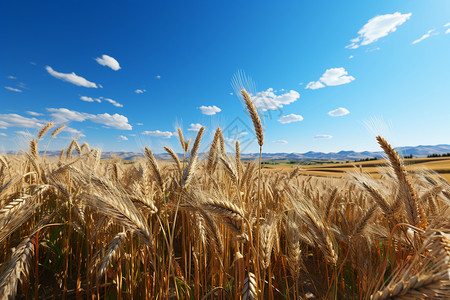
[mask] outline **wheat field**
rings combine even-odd
[[[434,171],[422,168],[413,172],[405,167],[402,159],[383,137],[376,137],[388,164],[378,179],[356,168],[344,178],[313,177],[300,168],[261,173],[261,161],[241,162],[238,141],[234,154],[227,153],[220,127],[216,131],[206,159],[199,159],[198,153],[204,131],[204,126],[193,142],[184,140],[181,128],[178,133],[183,155],[179,155],[169,148],[165,148],[173,160],[169,162],[158,161],[150,149],[145,147],[145,158],[130,164],[112,160],[102,162],[100,149],[91,149],[87,143],[80,146],[75,139],[56,159],[41,153],[47,145],[39,143],[45,134],[53,138],[65,128],[48,123],[20,156],[0,156],[0,299],[7,299],[274,299],[445,299],[450,297],[450,186],[447,180]],[[261,152],[264,144],[264,133],[257,112],[244,89],[243,97],[255,127],[255,133]]]

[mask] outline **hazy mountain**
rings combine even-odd
[[[262,153],[262,160],[356,160],[376,157],[381,158],[383,153],[380,151],[375,152],[365,151],[361,152],[349,151],[343,151],[326,153],[310,151],[305,153]],[[404,156],[407,155],[412,155],[415,157],[424,157],[428,155],[450,153],[450,144],[441,144],[433,146],[429,145],[409,146],[396,148],[397,151]],[[131,160],[144,157],[142,153],[138,152],[102,152],[102,159],[109,159],[118,158],[126,160]],[[259,153],[252,153],[250,154],[241,154],[241,158],[244,160],[258,159]],[[155,154],[158,159],[169,160],[170,156],[166,153]],[[55,156],[59,156],[60,151],[47,151],[47,156],[53,157]],[[16,151],[8,151],[7,155],[13,155],[17,153]],[[204,156],[207,154],[203,153],[199,156]],[[178,155],[181,157],[184,155],[180,154]],[[42,150],[40,153],[43,154]]]

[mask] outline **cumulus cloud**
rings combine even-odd
[[[4,88],[11,91],[18,92],[22,92],[22,90],[15,88],[7,86],[4,87]]]
[[[430,30],[425,34],[418,39],[413,41],[412,44],[416,44],[428,38],[433,35],[437,35],[439,33],[433,33],[435,30],[436,29],[432,29]]]
[[[351,49],[355,49],[361,46],[368,45],[389,34],[396,31],[398,26],[402,25],[404,23],[411,17],[412,13],[403,14],[399,12],[396,12],[392,14],[379,15],[371,19],[358,31],[358,35],[356,38],[352,39],[350,44],[345,47]]]
[[[221,112],[221,109],[214,105],[212,106],[202,106],[198,108],[200,109],[202,114],[207,115],[214,115],[219,112]]]
[[[82,86],[88,88],[97,88],[97,85],[94,83],[89,81],[82,77],[75,74],[74,72],[70,73],[61,73],[54,70],[49,66],[44,67],[50,75],[56,78],[73,84],[78,86]]]
[[[41,121],[35,118],[29,118],[16,114],[0,114],[0,126],[5,127],[12,127],[33,128],[38,128],[44,125]]]
[[[345,108],[340,107],[336,109],[329,112],[328,111],[328,115],[335,117],[338,117],[346,115],[350,113],[350,112]]]
[[[94,98],[85,96],[81,96],[80,98],[82,101],[89,102],[96,102],[101,103],[101,100],[97,98]]]
[[[31,111],[26,111],[27,114],[34,116],[43,116],[43,114],[41,113],[39,113]]]
[[[285,144],[289,142],[285,140],[274,140],[273,143],[281,144]]]
[[[174,134],[172,132],[166,131],[154,130],[156,131],[146,131],[142,132],[143,135],[147,135],[155,137],[168,138],[172,137]]]
[[[135,93],[140,94],[142,94],[147,91],[144,89],[140,90],[142,89],[137,89],[136,88]]]
[[[117,107],[123,107],[123,105],[114,100],[113,99],[100,97],[102,99],[112,104]]]
[[[306,87],[306,89],[317,89],[322,88],[326,86],[334,86],[341,85],[349,83],[356,79],[352,76],[348,75],[348,72],[342,67],[338,68],[331,68],[326,70],[319,80],[320,81],[313,81],[308,83]]]
[[[450,32],[450,28],[446,30],[445,33],[445,34],[449,34]]]
[[[314,139],[331,139],[332,137],[331,135],[319,134],[317,135],[316,136],[315,134]]]
[[[298,122],[303,120],[303,117],[300,115],[293,114],[289,114],[289,115],[282,116],[278,121],[283,124],[291,123],[294,122]]]
[[[97,57],[96,60],[100,65],[109,67],[110,68],[115,71],[119,70],[121,68],[117,60],[110,56],[106,55],[102,55],[102,57],[101,58]]]
[[[119,140],[124,141],[128,141],[128,138],[126,136],[120,135],[118,138]]]
[[[270,88],[265,91],[258,92],[255,96],[251,94],[252,100],[256,107],[261,109],[264,111],[271,110],[275,110],[281,108],[286,105],[287,105],[296,101],[300,98],[300,94],[296,91],[292,90],[284,94],[276,95],[273,89],[274,88]]]
[[[199,131],[201,129],[202,125],[198,123],[191,123],[189,128],[186,130],[191,131]]]
[[[122,115],[116,114],[111,115],[107,113],[95,115],[71,110],[64,108],[47,108],[56,122],[60,123],[64,123],[72,121],[82,122],[88,120],[92,122],[108,126],[116,129],[125,130],[132,130],[132,126],[128,122],[128,118]]]

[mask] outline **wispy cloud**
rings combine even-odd
[[[403,14],[399,12],[396,12],[392,14],[379,15],[371,19],[358,31],[358,35],[356,38],[352,39],[350,44],[345,47],[351,49],[355,49],[361,46],[368,45],[389,34],[396,31],[398,26],[402,25],[404,23],[411,17],[412,13]]]
[[[145,124],[142,123],[136,123],[136,125],[141,126]]]
[[[101,100],[97,98],[94,98],[86,96],[82,96],[79,98],[83,101],[88,102],[96,102],[101,103]]]
[[[214,115],[219,112],[221,112],[221,109],[218,107],[214,105],[212,106],[202,106],[198,108],[200,109],[202,114],[207,115]]]
[[[155,78],[157,79],[161,79],[161,76],[160,75],[156,75]]]
[[[27,111],[24,113],[26,113],[33,116],[43,116],[43,114],[41,113],[39,113],[31,111]]]
[[[292,90],[284,94],[276,95],[273,89],[274,88],[270,88],[265,91],[258,92],[255,96],[251,94],[252,100],[256,107],[261,109],[264,111],[271,110],[275,110],[281,108],[286,105],[287,105],[296,101],[300,98],[300,94],[296,91]]]
[[[22,90],[15,88],[7,86],[4,87],[4,88],[11,91],[18,92],[22,92]]]
[[[303,120],[303,117],[300,115],[292,114],[287,115],[283,116],[277,121],[283,124],[285,124],[295,122],[299,122]]]
[[[338,117],[346,115],[350,113],[350,112],[345,108],[340,107],[336,109],[329,112],[328,111],[328,115],[335,117]]]
[[[154,130],[156,131],[146,131],[142,132],[143,135],[147,135],[155,137],[168,138],[172,137],[174,134],[172,132],[166,131]]]
[[[82,86],[88,88],[97,88],[97,85],[94,83],[89,81],[82,77],[75,74],[74,72],[70,73],[61,73],[54,70],[49,66],[44,67],[50,75],[56,78],[73,84],[78,86]]]
[[[146,92],[146,90],[144,89],[136,89],[135,92],[137,94],[142,94]]]
[[[16,114],[0,114],[0,126],[5,127],[12,127],[33,128],[38,128],[44,125],[42,124],[40,120],[39,120],[35,118],[29,118]]]
[[[114,100],[113,99],[100,97],[100,99],[104,100],[112,104],[117,107],[123,107],[123,105]]]
[[[110,56],[106,55],[102,55],[102,57],[101,58],[97,57],[96,60],[100,65],[109,67],[110,68],[115,71],[119,70],[121,68],[117,60]]]
[[[308,89],[317,89],[322,88],[326,86],[335,86],[340,85],[347,84],[351,82],[356,79],[352,76],[348,75],[348,72],[342,67],[338,68],[331,68],[326,70],[319,80],[320,81],[315,81],[309,82],[305,88]]]
[[[126,136],[120,135],[118,138],[119,140],[124,141],[128,141],[128,138]]]
[[[412,44],[416,44],[428,38],[433,35],[437,35],[439,33],[434,32],[435,30],[436,29],[432,29],[430,30],[425,34],[418,39],[413,41]]]
[[[7,77],[7,78],[12,79],[16,79],[16,77],[11,75],[10,75],[8,76]]]
[[[305,89],[313,89],[311,90],[319,89],[325,87],[325,85],[319,81],[313,81],[309,82],[306,86]]]
[[[289,142],[285,140],[274,140],[273,143],[282,144],[286,144]]]
[[[108,126],[116,129],[125,130],[132,130],[132,126],[128,122],[128,118],[122,115],[116,114],[111,115],[107,113],[101,114],[91,114],[75,111],[70,110],[65,108],[47,108],[47,112],[48,110],[57,123],[64,123],[72,121],[82,122],[88,120],[92,122]]]
[[[65,127],[64,130],[64,132],[70,133],[72,136],[79,137],[86,137],[86,135],[85,135],[80,131],[71,127]]]
[[[319,134],[317,135],[316,136],[315,134],[314,139],[331,139],[332,137],[331,135]]]
[[[0,136],[2,136],[6,137],[8,135],[4,133],[0,133]]]
[[[191,123],[189,128],[186,130],[191,131],[199,131],[201,129],[202,125],[198,123]]]
[[[32,137],[32,134],[26,131],[15,131],[16,134],[22,135],[28,137]]]

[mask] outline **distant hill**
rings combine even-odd
[[[366,151],[360,152],[354,152],[356,151],[348,151],[333,152],[327,153],[310,151],[305,153],[262,153],[262,160],[338,160],[342,161],[351,160],[357,160],[374,157],[379,158],[383,158],[383,152],[379,151],[375,152]],[[442,144],[433,146],[429,145],[409,146],[395,148],[402,156],[411,155],[415,157],[425,157],[432,154],[439,154],[450,153],[450,144]],[[138,152],[102,152],[102,158],[105,159],[118,158],[126,160],[131,160],[144,157],[142,153]],[[246,160],[258,159],[259,153],[252,153],[250,154],[241,154],[241,159]],[[155,154],[158,159],[168,160],[171,158],[167,153]],[[53,157],[59,155],[61,151],[47,151],[47,156]],[[14,155],[16,151],[8,151],[7,155]],[[199,155],[201,156],[205,156],[205,152]]]

